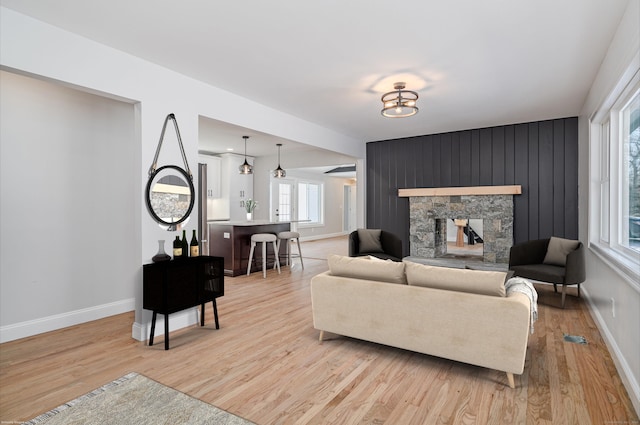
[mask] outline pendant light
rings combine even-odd
[[[245,148],[245,152],[244,154],[245,158],[244,162],[241,166],[240,164],[239,170],[240,174],[248,175],[253,173],[253,169],[251,165],[247,162],[247,153],[246,155],[247,150],[246,148],[247,140],[250,136],[242,136],[244,140]]]
[[[280,149],[282,145],[283,144],[277,143],[279,144],[276,144],[278,148],[278,165],[277,169],[274,170],[273,175],[274,178],[282,178],[286,177],[286,171],[280,167]]]
[[[405,82],[398,82],[393,85],[395,90],[384,94],[381,99],[383,104],[383,108],[380,113],[385,117],[396,118],[408,117],[416,114],[419,110],[416,104],[419,95],[414,91],[404,90],[405,86]]]

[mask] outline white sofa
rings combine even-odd
[[[359,257],[355,258],[333,255],[329,257],[330,270],[313,277],[311,281],[311,292],[314,327],[320,331],[321,343],[324,331],[507,372],[508,384],[514,389],[514,374],[522,375],[531,325],[531,298],[520,292],[513,292],[506,296],[504,284],[506,272],[499,272],[444,268],[406,262],[400,263]]]

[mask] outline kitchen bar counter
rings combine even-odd
[[[248,221],[244,220],[230,221],[229,220],[225,221],[209,220],[207,224],[214,225],[229,225],[247,227],[255,226],[260,225],[289,224],[291,222],[273,222],[266,220],[256,220]]]
[[[290,231],[290,222],[272,222],[265,220],[256,220],[252,221],[208,221],[209,235],[209,255],[224,257],[224,274],[230,276],[235,276],[246,274],[251,243],[249,238],[256,233],[271,233],[276,234],[283,231]],[[254,251],[254,257],[255,261],[252,271],[261,271],[262,257],[260,243]],[[286,250],[286,244],[282,244],[279,255],[280,259],[284,258]],[[267,256],[272,258],[272,246],[267,247]],[[273,260],[267,262],[271,268],[273,265]]]

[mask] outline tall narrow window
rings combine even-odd
[[[635,251],[640,252],[640,91],[637,91],[626,105],[620,110],[620,139],[622,144],[621,207],[620,244]]]
[[[604,258],[640,291],[640,225],[640,69],[634,61],[629,67],[599,108],[592,116],[589,136],[591,145],[589,170],[591,179],[589,202],[590,250]]]
[[[304,182],[299,182],[298,187],[298,219],[307,222],[307,224],[321,224],[323,221],[323,184]]]

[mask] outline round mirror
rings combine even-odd
[[[159,167],[151,176],[148,181],[146,189],[146,202],[148,210],[154,219],[159,223],[161,227],[172,231],[176,230],[177,225],[186,221],[189,217],[194,205],[195,199],[195,190],[192,182],[187,173],[182,169],[176,166],[170,165]]]

